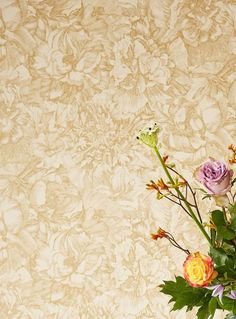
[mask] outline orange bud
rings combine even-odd
[[[160,186],[160,189],[164,190],[168,190],[168,186],[164,183],[163,179],[159,179],[157,183],[156,184],[159,188]]]
[[[159,189],[158,185],[154,182],[152,180],[150,184],[146,184],[146,189],[151,190],[155,190],[159,191]]]
[[[155,234],[151,234],[151,238],[154,240],[158,240],[156,239],[166,237],[168,236],[165,230],[164,230],[160,228],[158,228],[157,232]]]

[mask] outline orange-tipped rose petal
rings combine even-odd
[[[184,276],[186,280],[191,286],[196,287],[205,287],[209,285],[217,276],[218,274],[214,269],[213,261],[211,257],[204,255],[199,252],[197,252],[189,255],[186,259],[183,266],[184,266]]]

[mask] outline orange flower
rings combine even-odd
[[[155,182],[151,180],[150,182],[152,182],[150,184],[146,184],[147,187],[145,187],[149,190],[154,190],[152,189],[159,191],[159,187],[158,186]]]
[[[162,178],[161,179],[160,178],[156,184],[159,188],[160,186],[160,189],[164,190],[168,190],[168,187],[164,182]]]
[[[218,274],[214,269],[213,261],[211,257],[207,256],[204,255],[199,252],[197,252],[189,255],[186,259],[183,266],[184,266],[184,276],[186,280],[191,286],[196,287],[204,287],[208,286],[211,282],[213,280],[217,277]]]
[[[166,237],[168,236],[165,230],[164,230],[160,228],[158,228],[157,232],[155,234],[151,234],[151,238],[154,240],[158,240],[156,239]]]

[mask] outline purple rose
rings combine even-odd
[[[231,187],[231,180],[233,175],[233,171],[228,169],[227,168],[225,163],[220,161],[217,161],[213,159],[210,159],[210,160],[199,167],[196,173],[196,175],[197,179],[201,182],[210,194],[219,195],[223,195],[229,191]]]

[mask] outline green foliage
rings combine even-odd
[[[229,209],[231,216],[232,221],[230,225],[227,224],[225,218],[223,211],[217,210],[211,212],[213,222],[216,226],[216,232],[215,234],[217,242],[221,247],[216,248],[210,247],[210,255],[213,259],[216,266],[216,269],[219,274],[218,277],[218,281],[224,283],[225,280],[229,280],[236,279],[236,249],[234,244],[232,240],[235,238],[235,234],[234,223],[236,224],[236,205],[229,207]]]
[[[218,304],[217,299],[218,298],[212,297],[209,302],[208,306],[208,310],[211,316],[213,317],[217,308]]]
[[[229,208],[229,210],[231,217],[231,225],[230,225],[232,229],[236,232],[236,204],[233,205],[232,204]]]
[[[203,196],[202,199],[202,200],[207,199],[205,198],[211,199],[211,195],[209,194],[207,194]]]
[[[236,203],[234,203],[234,204],[229,206],[230,215],[231,214],[236,214]]]
[[[231,312],[231,316],[225,317],[228,319],[236,319],[235,314],[236,316],[236,300],[233,300],[223,295],[223,304],[219,301],[218,297],[212,297],[212,291],[208,290],[204,288],[196,288],[192,287],[186,282],[184,278],[178,276],[175,281],[164,281],[164,284],[161,285],[161,292],[171,296],[170,302],[174,303],[172,310],[175,311],[187,306],[187,311],[193,310],[193,307],[199,307],[197,314],[197,319],[213,319],[216,309],[227,310]]]
[[[224,249],[224,251],[225,251],[227,255],[234,256],[236,255],[236,253],[235,246],[231,244],[233,243],[229,241],[224,241],[222,245],[222,249]]]
[[[236,300],[231,299],[227,297],[223,297],[222,302],[222,304],[219,303],[220,308],[226,310],[227,310],[232,312],[232,314],[236,315]]]
[[[160,286],[163,293],[171,296],[170,302],[174,302],[174,305],[172,310],[177,310],[181,309],[186,306],[188,311],[193,309],[193,307],[198,306],[198,307],[204,304],[207,300],[206,296],[211,294],[211,292],[203,288],[196,288],[192,287],[186,282],[184,278],[183,278],[179,276],[177,278],[176,276],[176,281],[164,281],[164,284]]]
[[[226,225],[225,222],[224,216],[222,211],[218,210],[215,210],[211,212],[212,219],[214,224],[217,226],[221,226]]]
[[[213,260],[215,265],[215,269],[218,273],[215,284],[231,285],[226,288],[225,293],[231,289],[235,289],[233,283],[236,279],[236,248],[233,241],[236,236],[236,205],[230,205],[229,210],[231,217],[231,223],[229,223],[223,211],[219,210],[215,210],[211,212],[212,221],[217,228],[211,230],[211,238],[213,245],[219,245],[216,247],[211,247],[209,253]],[[187,311],[191,310],[195,307],[198,307],[197,318],[200,319],[213,319],[216,309],[228,310],[232,314],[226,318],[229,319],[236,319],[236,300],[233,300],[225,296],[223,298],[223,303],[221,303],[218,297],[212,297],[212,291],[202,288],[195,288],[190,286],[182,277],[178,276],[175,281],[164,281],[164,283],[161,287],[161,291],[166,294],[171,296],[170,302],[173,302],[173,306],[172,310],[178,310],[186,307]]]
[[[219,274],[218,278],[217,278],[219,282],[225,283],[227,281],[231,282],[233,280],[231,279],[236,279],[236,269],[229,264],[234,261],[230,260],[229,260],[227,264],[227,265],[214,268],[216,269],[216,270]]]
[[[196,187],[193,189],[198,190],[199,190],[204,193],[209,195],[205,189]]]
[[[236,238],[236,204],[229,207],[229,212],[231,216],[231,222],[228,221],[224,212],[220,210],[215,210],[211,212],[212,221],[216,227],[211,230],[211,238],[213,245],[219,245],[216,247],[211,247],[209,253],[213,260],[215,265],[215,268],[218,273],[217,279],[213,283],[226,285],[225,295],[231,289],[235,289],[233,283],[236,279],[236,248],[233,240]],[[172,310],[178,310],[186,307],[188,311],[198,306],[197,319],[213,319],[216,309],[228,310],[231,313],[225,318],[230,319],[236,319],[236,300],[233,300],[223,295],[223,303],[221,303],[218,297],[212,297],[212,291],[202,288],[195,288],[190,286],[182,277],[178,276],[175,281],[164,281],[164,283],[161,287],[161,292],[171,296],[170,302],[173,302],[173,306]]]
[[[197,316],[198,319],[212,319],[212,316],[210,315],[209,308],[207,303],[204,304],[198,309]]]
[[[223,211],[219,210],[215,210],[211,212],[211,214],[212,220],[216,227],[216,239],[218,243],[223,244],[224,241],[227,240],[231,240],[235,238],[236,234],[236,212],[232,215],[231,213],[232,221],[230,225],[228,225],[224,215]],[[231,211],[235,208],[231,207]],[[235,223],[235,228],[234,226]]]
[[[218,266],[223,266],[225,265],[228,258],[227,254],[225,252],[222,248],[212,248],[211,246],[210,251],[210,255],[213,259],[215,264]]]
[[[235,236],[235,232],[227,227],[225,226],[217,226],[217,240],[221,240],[225,239],[230,240],[234,238]]]

